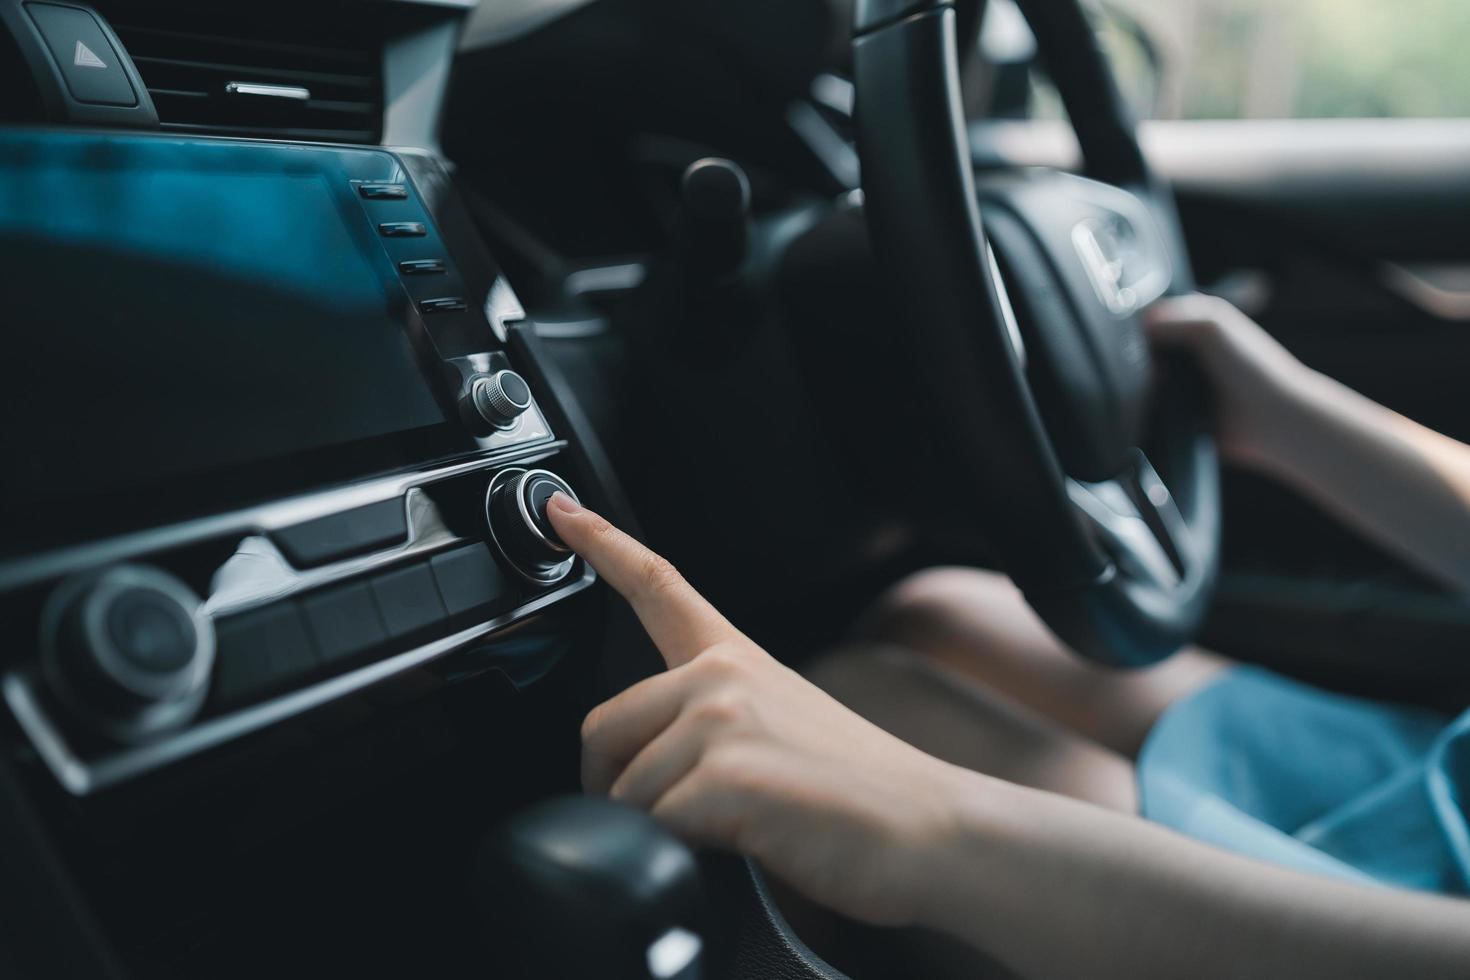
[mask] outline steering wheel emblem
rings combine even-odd
[[[1077,223],[1072,230],[1072,241],[1098,299],[1116,317],[1128,317],[1161,295],[1167,284],[1168,272],[1149,260],[1140,248],[1135,229],[1126,218],[1116,215],[1109,219],[1087,218]]]

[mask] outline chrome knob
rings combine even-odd
[[[478,416],[486,423],[498,429],[507,429],[513,427],[518,419],[533,404],[529,384],[519,374],[510,370],[500,370],[493,374],[476,378],[472,384],[470,395],[471,402]]]

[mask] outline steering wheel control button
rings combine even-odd
[[[405,221],[380,223],[378,227],[381,235],[390,238],[424,237],[427,233],[426,225],[421,222]]]
[[[196,594],[175,577],[154,567],[118,566],[99,575],[64,583],[49,599],[42,616],[42,666],[48,683],[61,702],[96,729],[119,740],[135,741],[178,724],[194,714],[204,699],[215,658],[215,631]]]
[[[403,544],[409,538],[405,504],[403,498],[395,498],[355,508],[287,527],[272,533],[272,539],[293,566],[299,569],[308,569]]]
[[[488,487],[485,504],[487,527],[492,540],[511,566],[532,582],[543,585],[552,584],[566,577],[574,565],[575,557],[555,533],[546,512],[547,504],[554,493],[560,491],[577,500],[576,494],[566,482],[555,474],[545,470],[508,469],[497,474]]]
[[[405,200],[408,195],[406,185],[398,183],[363,183],[357,185],[360,198],[371,200]]]
[[[137,94],[129,80],[122,61],[94,16],[89,12],[76,7],[45,3],[26,3],[25,7],[39,30],[73,98],[84,104],[131,107],[138,105]]]
[[[471,402],[479,418],[496,429],[507,430],[514,428],[521,415],[529,409],[532,403],[531,390],[523,377],[511,370],[500,370],[491,375],[476,377],[471,386]]]
[[[467,302],[461,297],[439,297],[420,301],[418,305],[421,312],[425,314],[436,314],[450,312],[459,312],[467,309]]]
[[[399,262],[398,267],[401,274],[410,276],[423,275],[437,275],[446,273],[446,263],[441,259],[419,259]]]

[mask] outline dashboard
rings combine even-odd
[[[51,919],[21,895],[6,896],[37,929],[6,944],[6,975],[220,975],[253,972],[253,955],[224,952],[260,924],[261,873],[304,847],[330,863],[357,834],[413,833],[427,815],[404,816],[404,781],[487,752],[484,738],[571,730],[591,694],[572,695],[584,673],[558,666],[590,648],[574,638],[596,632],[595,576],[548,529],[544,503],[555,489],[603,503],[599,479],[544,372],[518,339],[527,315],[459,200],[436,130],[466,4],[326,4],[219,12],[173,4],[4,3],[0,8],[10,81],[0,132],[0,258],[7,357],[0,361],[0,450],[6,458],[0,552],[1,683],[7,716],[3,780],[35,860],[35,886],[78,908]],[[481,829],[532,786],[576,784],[543,746],[525,753],[542,775],[462,789],[441,776],[415,795],[476,801]],[[390,913],[350,911],[339,884],[316,889],[340,908],[297,939],[327,958],[334,934]],[[377,797],[379,813],[324,841],[316,820],[342,820]],[[471,690],[482,710],[529,714],[518,720],[451,717]],[[57,932],[88,932],[69,968],[57,958]],[[418,876],[402,856],[388,879]],[[449,972],[465,961],[461,949],[439,963]],[[384,752],[388,731],[410,746]]]
[[[486,828],[527,803],[577,789],[577,728],[586,709],[657,664],[647,642],[548,526],[545,502],[560,489],[635,530],[643,520],[695,574],[706,556],[712,593],[771,565],[771,549],[741,547],[754,525],[823,557],[774,573],[764,594],[802,602],[870,543],[860,506],[839,499],[820,544],[798,515],[737,507],[706,549],[678,554],[682,528],[762,480],[756,471],[722,479],[721,430],[765,441],[758,453],[796,480],[829,464],[832,451],[797,407],[807,397],[789,371],[753,416],[717,393],[769,352],[765,313],[746,304],[730,367],[689,413],[666,410],[696,376],[638,323],[658,324],[679,230],[677,177],[691,161],[721,151],[750,161],[752,262],[767,264],[853,187],[841,116],[816,110],[806,90],[841,42],[828,5],[593,2],[273,2],[221,7],[165,0],[0,0],[0,423],[0,697],[0,834],[18,854],[0,914],[18,927],[0,947],[0,974],[19,976],[259,976],[291,951],[293,971],[476,975],[499,937],[466,893],[467,857]],[[773,42],[764,27],[777,16],[788,26]]]

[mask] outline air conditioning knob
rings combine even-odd
[[[499,472],[488,487],[485,503],[486,519],[491,538],[508,562],[527,578],[538,584],[551,584],[564,578],[571,570],[575,556],[556,533],[545,511],[552,495],[559,491],[577,500],[576,494],[562,478],[546,470],[509,469]]]
[[[470,400],[478,417],[494,428],[503,430],[513,428],[521,415],[530,408],[532,401],[529,385],[519,374],[510,370],[500,370],[492,374],[476,378],[471,385]]]
[[[65,706],[101,733],[123,741],[138,741],[184,722],[196,712],[206,696],[216,645],[212,622],[201,610],[201,601],[182,581],[156,568],[125,564],[95,575],[65,581],[48,600],[42,616],[42,669],[50,688]]]

